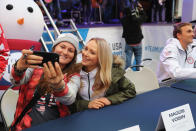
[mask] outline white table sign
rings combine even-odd
[[[120,130],[118,131],[140,131],[140,129],[139,125],[135,125],[137,126],[134,126]]]
[[[156,128],[156,131],[158,131],[165,128],[166,131],[187,131],[195,128],[195,126],[192,115],[191,110],[189,104],[185,104],[185,105],[174,108],[163,112],[161,112],[161,116],[159,118],[158,124]]]

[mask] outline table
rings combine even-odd
[[[194,121],[196,124],[196,95],[192,93],[177,89],[173,88],[165,87],[161,88],[142,94],[138,95],[133,99],[127,101],[121,104],[109,106],[99,110],[88,110],[71,115],[64,118],[60,118],[56,120],[53,120],[25,130],[26,131],[45,131],[43,130],[52,131],[65,131],[63,130],[72,131],[115,131],[129,127],[139,124],[141,131],[154,131],[156,127],[159,118],[160,112],[183,105],[189,103],[193,116]]]
[[[171,87],[178,89],[179,89],[190,92],[195,93],[196,93],[196,79],[186,79],[188,80],[183,80],[178,82],[171,85]]]

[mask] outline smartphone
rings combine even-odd
[[[49,52],[37,51],[33,51],[33,55],[35,55],[43,57],[42,63],[40,64],[36,64],[43,67],[43,63],[48,63],[46,62],[51,61],[54,67],[55,62],[59,62],[59,55],[56,53]]]

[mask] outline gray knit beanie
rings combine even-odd
[[[53,48],[58,44],[62,42],[68,42],[72,44],[75,48],[77,50],[77,54],[79,51],[78,46],[79,48],[79,41],[77,37],[71,33],[62,33],[64,34],[60,34],[57,38],[53,44],[52,48]]]

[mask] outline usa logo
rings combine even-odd
[[[164,55],[167,56],[171,55],[172,52],[170,51],[166,51],[165,50]]]
[[[192,57],[188,57],[187,60],[188,64],[193,64],[194,63],[194,59]]]

